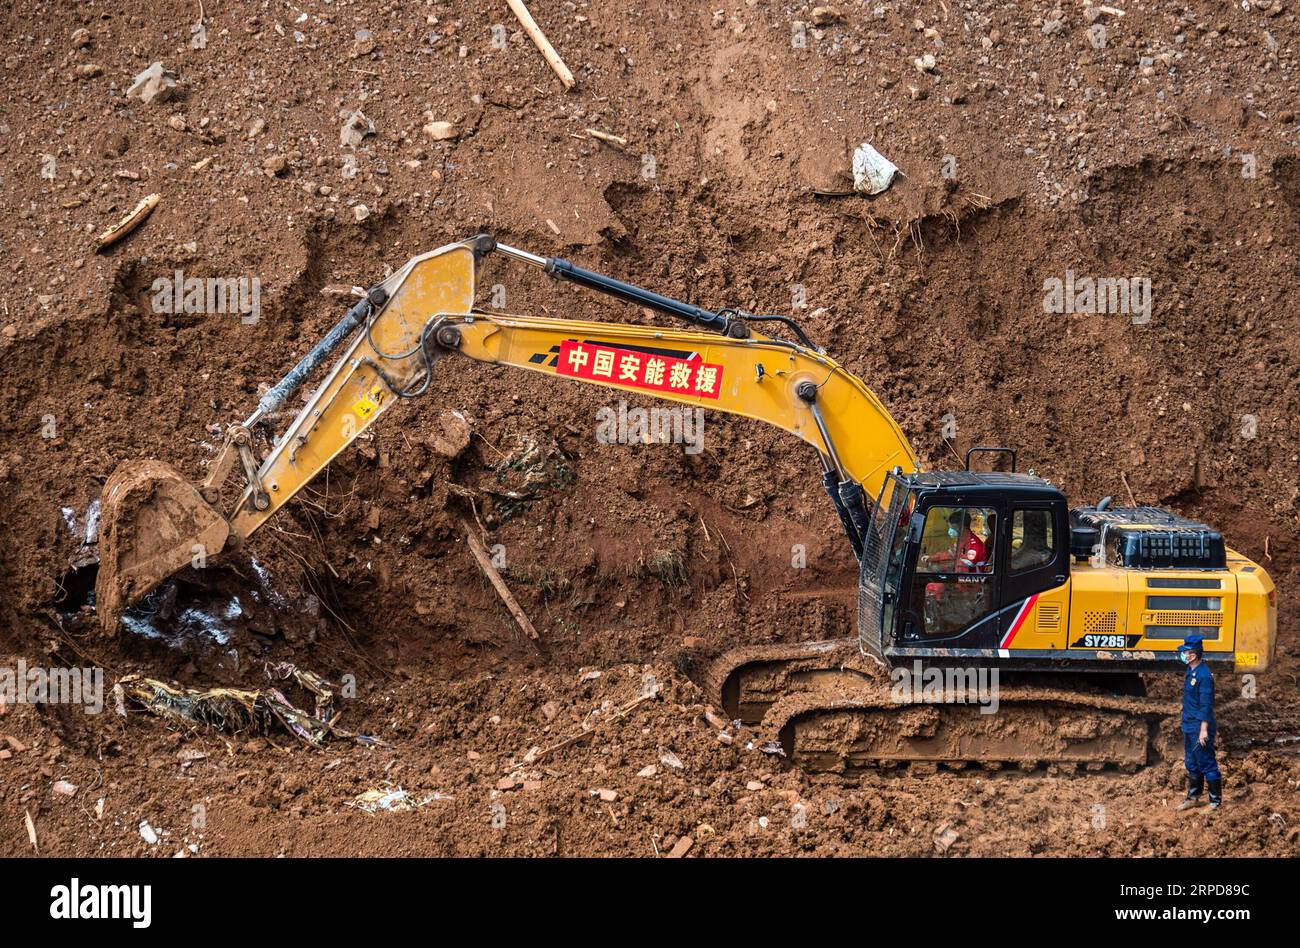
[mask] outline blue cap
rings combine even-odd
[[[1203,637],[1200,635],[1187,635],[1177,650],[1180,652],[1190,651],[1199,654],[1203,654]]]

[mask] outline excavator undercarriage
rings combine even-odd
[[[727,651],[710,663],[701,677],[702,686],[728,718],[752,729],[762,743],[808,771],[849,776],[866,769],[889,769],[917,762],[961,769],[974,764],[989,769],[1015,767],[1028,772],[1042,767],[1134,770],[1161,757],[1160,723],[1178,710],[1175,704],[1143,698],[1140,679],[1133,676],[1109,676],[1087,683],[1064,676],[1009,676],[992,669],[887,666],[861,651],[856,638],[799,644],[743,647]]]

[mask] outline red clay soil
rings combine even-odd
[[[1293,310],[1300,228],[1295,0],[1125,4],[1125,17],[1047,3],[847,3],[818,26],[810,5],[536,2],[529,6],[578,79],[567,94],[501,3],[206,3],[203,48],[192,46],[199,5],[189,2],[15,3],[2,16],[0,295],[0,663],[103,666],[109,684],[131,671],[196,687],[266,685],[265,663],[286,660],[357,688],[338,722],[389,745],[306,748],[287,736],[181,732],[146,714],[18,704],[0,711],[0,855],[32,854],[23,814],[31,814],[42,855],[558,854],[791,854],[1296,855],[1300,842],[1300,722],[1297,585],[1300,562],[1300,318]],[[720,743],[690,673],[730,645],[849,635],[855,566],[805,447],[752,421],[709,416],[702,454],[674,445],[603,445],[594,436],[604,391],[443,359],[427,396],[396,408],[237,554],[181,584],[156,636],[96,634],[93,621],[59,614],[89,509],[119,460],[156,456],[198,480],[232,423],[335,322],[345,304],[323,288],[372,284],[415,254],[480,231],[708,306],[796,314],[818,342],[881,395],[929,467],[952,467],[969,444],[1008,444],[1079,503],[1128,494],[1213,523],[1275,578],[1281,604],[1278,659],[1249,699],[1232,675],[1219,679],[1226,809],[1176,816],[1182,764],[1174,757],[1129,775],[906,771],[850,783],[810,778],[739,741]],[[490,259],[480,287],[505,286],[507,311],[650,322],[658,318]],[[1152,318],[1044,313],[1044,281],[1067,273],[1151,279]],[[186,276],[259,278],[261,316],[156,312],[154,280]],[[542,637],[540,653],[522,636],[468,553],[459,524],[469,497],[507,565],[502,572]],[[878,198],[817,196],[843,187],[853,147],[869,140],[905,173]],[[224,643],[171,620],[193,602],[226,603],[239,597]],[[134,76],[157,60],[176,74],[176,95],[150,105],[124,95]],[[155,191],[162,201],[136,233],[99,254],[93,238]],[[370,815],[346,804],[367,789],[401,787],[424,806]],[[469,446],[448,459],[443,433],[453,409],[470,422]],[[349,147],[339,131],[357,109],[375,130]],[[660,692],[619,717],[652,674]],[[588,724],[595,735],[540,757]],[[791,568],[791,545],[806,546],[807,568]],[[446,121],[456,137],[435,139],[424,127]],[[591,128],[626,138],[626,147],[593,139]]]

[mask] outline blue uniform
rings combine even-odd
[[[1185,763],[1189,776],[1194,780],[1204,778],[1214,782],[1222,779],[1215,758],[1215,741],[1217,729],[1214,712],[1214,682],[1208,664],[1202,661],[1195,669],[1187,668],[1182,703],[1181,730],[1184,735]],[[1208,741],[1203,747],[1198,741],[1202,722],[1208,724]]]

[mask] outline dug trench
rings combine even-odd
[[[1245,181],[1217,163],[1145,162],[1098,175],[1086,204],[1050,211],[1018,198],[971,203],[936,181],[906,186],[920,215],[889,220],[857,203],[820,199],[770,226],[743,206],[627,187],[607,191],[619,233],[582,251],[576,262],[700,303],[786,311],[792,285],[807,288],[808,306],[795,312],[815,339],[880,394],[929,467],[952,468],[969,444],[1006,443],[1077,502],[1133,495],[1221,526],[1231,545],[1268,567],[1281,600],[1278,660],[1251,691],[1226,675],[1220,714],[1230,806],[1212,819],[1174,820],[1182,762],[1170,756],[1134,774],[867,773],[850,782],[811,778],[740,741],[720,742],[693,674],[728,646],[841,637],[851,632],[855,562],[817,482],[815,456],[794,440],[751,421],[709,415],[702,454],[674,445],[604,445],[593,436],[603,391],[444,358],[425,397],[392,411],[242,549],[163,588],[109,637],[96,633],[86,600],[94,501],[117,460],[154,456],[199,479],[221,435],[338,315],[317,293],[327,274],[371,282],[394,245],[411,251],[468,234],[428,235],[395,218],[363,237],[322,224],[284,257],[289,278],[255,327],[229,318],[156,314],[146,305],[147,275],[125,268],[103,309],[52,322],[33,337],[6,341],[0,541],[4,652],[49,665],[102,665],[110,682],[133,672],[196,687],[263,687],[266,665],[288,660],[355,689],[339,706],[347,728],[380,736],[387,746],[304,748],[289,737],[174,728],[148,715],[13,705],[0,728],[24,748],[2,763],[0,853],[30,852],[20,814],[32,814],[42,853],[610,854],[930,853],[1295,854],[1300,838],[1300,762],[1287,738],[1300,734],[1295,606],[1297,558],[1297,318],[1284,304],[1300,230],[1296,163],[1278,162],[1263,181]],[[1148,324],[1120,315],[1044,315],[1044,280],[1070,271],[1150,278],[1155,302]],[[491,261],[480,286],[507,285],[510,310],[600,319],[654,319]],[[540,634],[540,649],[523,636],[466,550],[462,521],[476,520],[503,561],[501,573]],[[347,804],[372,788],[407,790],[415,812],[366,815]],[[1171,693],[1173,676],[1147,676],[1153,693]],[[51,779],[77,787],[71,798],[50,794]],[[550,750],[590,724],[593,736]]]

